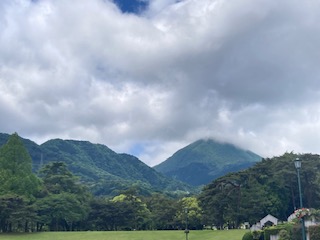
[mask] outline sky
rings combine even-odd
[[[182,0],[146,0],[134,6],[128,5],[129,1],[93,0],[0,0],[0,133],[16,133],[39,144],[54,138],[82,140],[103,144],[117,152],[133,154],[149,166],[153,166],[165,160],[178,150],[199,139],[211,138],[221,142],[227,142],[252,151],[264,157],[280,156],[286,152],[305,153],[319,153],[320,127],[320,0]]]

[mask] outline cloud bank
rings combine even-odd
[[[9,133],[17,132],[21,135],[41,143],[51,138],[80,139],[104,144],[118,152],[132,153],[151,166],[163,161],[180,148],[200,138],[211,138],[232,143],[266,157],[271,157],[289,151],[319,153],[317,143],[320,139],[320,67],[320,2],[312,0],[301,1],[293,0],[244,0],[240,1],[218,0],[187,0],[183,1],[161,0],[151,0],[148,8],[139,15],[122,13],[112,1],[102,0],[79,0],[75,1],[57,0],[2,0],[0,4],[0,107],[1,116],[0,131]]]

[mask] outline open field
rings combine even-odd
[[[0,234],[0,239],[3,240],[184,240],[186,239],[185,235],[183,231],[118,231],[116,232],[45,232],[39,233],[17,234]],[[190,231],[188,236],[188,240],[241,240],[243,235],[247,230],[231,230],[217,231],[205,230],[203,231]]]

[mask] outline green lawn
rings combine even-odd
[[[40,233],[18,234],[0,234],[0,239],[3,240],[185,240],[186,237],[183,231],[119,231],[115,232],[46,232]],[[188,236],[188,240],[242,240],[242,237],[247,230],[231,230],[217,231],[205,230],[203,231],[190,231]]]

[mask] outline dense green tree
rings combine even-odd
[[[30,200],[25,197],[12,194],[8,194],[0,196],[0,232],[22,232],[35,231],[36,229],[35,225],[37,220],[34,207],[30,202]]]
[[[40,176],[43,181],[44,186],[46,191],[49,193],[53,194],[57,194],[65,192],[71,193],[78,194],[85,192],[85,188],[83,184],[79,184],[78,178],[75,177],[68,169],[67,165],[63,162],[51,162],[43,167],[40,171]]]
[[[156,193],[146,199],[147,206],[151,213],[151,218],[150,216],[151,224],[151,228],[154,229],[162,230],[175,229],[177,228],[177,223],[176,216],[178,208],[178,204],[176,199],[169,198],[164,195],[159,193]]]
[[[0,227],[2,232],[21,231],[27,231],[32,230],[32,223],[36,220],[33,207],[33,203],[41,185],[39,180],[32,172],[32,161],[30,156],[23,144],[19,136],[15,133],[9,137],[7,143],[0,148]]]
[[[91,209],[87,221],[87,226],[89,230],[108,230],[106,231],[115,230],[113,231],[120,230],[130,230],[135,229],[136,225],[134,221],[135,217],[135,213],[133,207],[131,203],[122,198],[115,201],[111,199],[100,198],[96,198],[92,200],[90,205]]]
[[[241,222],[249,221],[252,225],[266,215],[271,214],[282,220],[286,220],[289,215],[299,206],[299,195],[298,191],[296,170],[294,166],[294,161],[297,156],[302,160],[301,179],[304,206],[310,208],[320,208],[320,182],[319,178],[320,162],[319,155],[306,154],[302,155],[298,155],[291,153],[287,153],[282,156],[263,160],[247,170],[236,173],[232,173],[217,179],[203,188],[203,190],[199,197],[200,205],[204,211],[203,218],[206,224],[213,224],[220,227],[231,224],[231,227],[238,227]]]
[[[100,197],[97,197],[92,199],[90,203],[90,210],[85,230],[91,230],[106,231],[117,230],[117,224],[118,216],[119,208],[118,210],[116,204],[111,201],[108,199]]]
[[[145,203],[137,196],[129,192],[125,193],[127,194],[121,194],[113,198],[112,201],[116,204],[121,205],[121,211],[123,212],[119,212],[119,217],[121,217],[125,220],[122,222],[126,223],[124,227],[131,229],[135,229],[137,230],[144,229],[148,229],[150,225],[150,212]]]
[[[320,156],[318,155],[310,154],[306,154],[301,156],[300,155],[301,162],[302,160],[301,177],[301,182],[303,193],[303,202],[305,207],[314,208],[320,208],[320,183],[319,179],[320,175],[319,171],[320,169]],[[299,196],[297,193],[296,195],[296,202],[298,202],[298,198]],[[297,181],[295,177],[295,186],[297,185]]]
[[[28,152],[24,146],[19,136],[15,133],[16,134],[11,135],[7,143],[0,148],[0,178],[1,182],[0,189],[0,194],[16,194],[25,196],[31,199],[39,191],[40,187],[40,182],[38,178],[32,173],[32,160]]]
[[[202,218],[202,210],[199,205],[198,200],[196,197],[185,197],[183,198],[177,202],[178,209],[176,215],[177,224],[178,224],[180,228],[183,228],[188,227],[188,229],[202,229],[203,225],[201,220]],[[185,225],[187,224],[188,226]]]
[[[47,224],[52,231],[62,231],[60,230],[69,231],[74,230],[76,226],[80,221],[85,219],[89,210],[87,203],[80,200],[78,196],[74,194],[64,192],[57,194],[50,194],[46,197],[42,198],[37,202],[39,218],[39,223]]]
[[[40,172],[44,185],[43,196],[37,200],[37,210],[39,217],[40,228],[44,225],[48,225],[50,230],[54,231],[61,230],[67,231],[74,230],[81,221],[86,219],[89,211],[89,203],[91,195],[87,191],[84,186],[82,186],[68,169],[65,163],[61,162],[52,162],[44,167]]]
[[[224,178],[220,178],[215,181],[211,184],[205,187],[202,193],[199,198],[200,205],[205,213],[203,217],[204,221],[206,225],[214,225],[219,228],[223,228],[225,224],[237,225],[241,218],[240,203],[242,199],[241,190],[243,186],[241,184],[242,180],[242,176],[238,174],[229,174]]]

